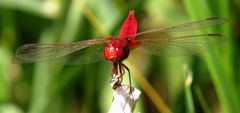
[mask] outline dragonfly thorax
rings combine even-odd
[[[104,55],[105,59],[113,62],[119,62],[127,58],[129,54],[130,50],[131,46],[130,48],[130,44],[127,40],[118,38],[113,38],[111,42],[112,43],[110,43],[105,47],[104,51]]]

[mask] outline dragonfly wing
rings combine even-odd
[[[13,63],[30,63],[35,62],[50,61],[48,60],[55,61],[60,61],[59,59],[63,58],[69,55],[73,55],[74,52],[78,52],[82,50],[85,51],[87,47],[88,48],[91,48],[91,46],[95,46],[97,45],[102,46],[107,43],[109,43],[109,40],[104,38],[105,39],[94,39],[82,41],[74,43],[55,44],[31,44],[23,45],[22,47],[18,48],[16,53],[12,60]],[[95,49],[96,51],[99,49]],[[86,59],[89,60],[91,59]],[[86,52],[85,54],[87,54]],[[91,54],[90,52],[89,54]]]
[[[56,62],[63,63],[61,64],[73,65],[84,64],[93,63],[104,59],[103,52],[105,46],[103,45],[91,45],[91,46],[81,49],[75,51],[69,54],[62,57],[56,59]]]
[[[136,36],[142,35],[150,33],[159,32],[174,32],[187,31],[200,29],[209,27],[215,25],[225,23],[227,22],[227,19],[218,17],[214,17],[216,18],[209,18],[202,20],[190,22],[177,25],[168,27],[156,28],[154,29],[141,32],[135,35]]]
[[[138,48],[140,50],[153,55],[162,56],[183,56],[190,55],[206,51],[213,48],[217,48],[221,47],[226,43],[228,39],[219,34],[207,34],[205,35],[195,35],[187,36],[172,38],[154,38],[150,39],[150,38],[141,39],[139,40],[141,43]]]

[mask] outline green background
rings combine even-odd
[[[135,14],[138,20],[139,32],[153,27],[173,25],[190,21],[204,19],[210,17],[223,17],[228,19],[228,23],[208,29],[208,31],[221,34],[230,39],[228,43],[224,48],[220,48],[192,56],[180,57],[160,57],[137,53],[132,53],[126,63],[130,68],[133,80],[133,86],[141,90],[142,94],[136,106],[134,112],[149,113],[165,112],[182,113],[240,113],[240,81],[239,37],[240,0],[135,0],[31,0],[0,0],[0,113],[101,113],[106,113],[110,107],[112,100],[112,90],[109,84],[111,72],[111,62],[103,61],[92,64],[85,64],[74,66],[61,65],[48,62],[28,64],[11,64],[11,59],[17,48],[24,44],[31,43],[55,43],[72,42],[111,35],[117,36],[122,23],[131,9],[135,10]],[[138,75],[144,77],[152,86],[157,94],[149,93],[144,88],[150,88],[145,83],[138,79]],[[180,33],[187,35],[190,33],[196,33],[203,34],[208,32],[206,30],[196,32]],[[128,80],[126,75],[124,84],[128,84]],[[161,99],[163,101],[151,101]]]

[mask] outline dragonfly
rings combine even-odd
[[[206,28],[212,26],[228,22],[225,18],[216,17],[214,18],[207,18],[203,20],[194,21],[176,25],[168,27],[157,27],[152,29],[137,33],[137,21],[133,10],[131,10],[123,23],[118,36],[109,37],[105,38],[100,38],[85,40],[77,42],[69,43],[43,44],[33,43],[35,44],[27,44],[22,46],[18,48],[15,55],[12,59],[12,63],[30,63],[46,61],[53,61],[62,63],[68,65],[74,65],[92,63],[99,61],[104,59],[113,63],[112,68],[112,78],[110,82],[113,89],[115,89],[120,86],[121,86],[125,72],[124,70],[128,70],[129,80],[129,84],[132,88],[131,81],[130,70],[123,62],[123,60],[127,59],[131,51],[136,48],[142,50],[147,53],[154,55],[161,56],[180,56],[191,55],[217,47],[222,45],[228,40],[223,35],[219,34],[206,34],[190,35],[175,37],[164,37],[158,36],[155,38],[148,37],[144,37],[144,35],[156,33],[167,32],[183,32]]]

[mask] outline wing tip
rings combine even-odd
[[[219,23],[225,23],[229,22],[229,19],[222,17],[212,17],[205,19],[208,20],[214,20],[212,21],[217,20],[221,22]]]
[[[219,39],[219,43],[223,44],[224,45],[228,43],[230,40],[231,42],[231,39],[224,36],[225,35],[219,34],[208,34],[208,36],[210,36],[214,38],[218,38]]]
[[[221,34],[207,34],[208,36],[221,37],[225,37]]]
[[[19,64],[24,63],[21,58],[20,60],[19,58],[15,56],[11,59],[11,63],[14,64]]]
[[[230,39],[221,34],[207,34],[207,36],[211,36],[215,38],[221,38]]]
[[[17,64],[16,56],[15,58],[14,56],[11,60],[12,65],[13,64]]]

